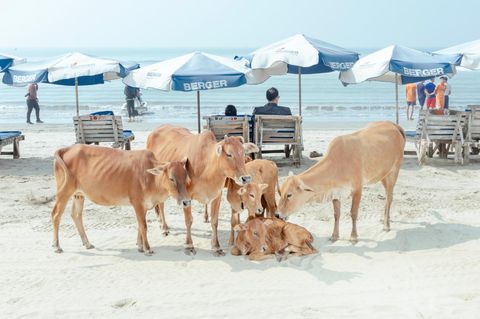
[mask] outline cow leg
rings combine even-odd
[[[218,229],[218,218],[220,206],[221,198],[221,192],[218,197],[213,200],[211,204],[211,220],[212,234],[211,245],[213,252],[214,256],[224,256],[225,254],[221,248],[220,250],[220,245],[219,245],[217,229]]]
[[[183,209],[184,211],[184,216],[186,228],[187,233],[186,234],[185,251],[184,249],[185,254],[190,255],[194,255],[197,253],[196,252],[193,245],[193,241],[191,235],[191,228],[193,220],[191,210],[191,206],[188,207]]]
[[[266,254],[259,252],[253,252],[248,255],[249,260],[256,261],[260,261],[273,258],[275,256],[272,254]]]
[[[88,239],[84,228],[83,219],[83,212],[85,197],[81,195],[74,195],[74,198],[72,206],[72,210],[71,215],[78,232],[81,238],[82,242],[82,243],[86,248],[87,249],[91,249],[95,247],[90,243]]]
[[[159,204],[155,206],[155,210],[160,226],[161,231],[163,236],[168,236],[169,232],[169,227],[166,223],[164,212],[164,203],[159,203]]]
[[[150,247],[147,236],[146,209],[140,204],[136,204],[138,205],[134,205],[135,212],[137,220],[139,232],[140,232],[143,251],[145,255],[149,256],[153,254],[153,252]]]
[[[275,199],[275,191],[274,188],[271,192],[267,192],[269,193],[263,195],[262,200],[264,200],[266,204],[267,212],[267,217],[272,218],[274,218],[277,209]]]
[[[331,202],[333,203],[334,213],[334,218],[335,220],[334,225],[334,229],[331,237],[331,241],[334,242],[338,240],[339,236],[339,225],[341,202],[337,199],[335,199]]]
[[[399,169],[387,175],[382,181],[382,183],[385,189],[386,195],[385,207],[384,212],[384,231],[390,231],[390,211],[391,205],[393,198],[393,190],[397,180],[399,172]]]
[[[358,242],[358,236],[356,224],[357,220],[359,206],[361,198],[362,192],[362,188],[357,188],[359,189],[355,189],[352,193],[352,203],[351,210],[352,226],[352,230],[351,234],[350,241],[354,244]]]
[[[208,204],[205,204],[204,217],[204,223],[208,223],[209,221],[208,208]]]
[[[51,215],[53,227],[53,242],[52,246],[55,250],[56,253],[62,253],[63,251],[59,244],[59,226],[61,217],[64,211],[69,199],[73,192],[69,193],[65,191],[58,191],[56,201],[53,209]]]
[[[235,245],[234,244],[235,233],[234,228],[235,226],[240,223],[239,218],[239,212],[236,211],[232,209],[231,218],[231,230],[228,244],[231,246]]]

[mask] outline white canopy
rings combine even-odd
[[[477,40],[461,44],[437,51],[434,53],[443,54],[459,54],[463,55],[460,66],[463,67],[474,70],[480,70],[480,39]]]

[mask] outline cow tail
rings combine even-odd
[[[57,190],[63,189],[65,186],[70,175],[69,171],[62,157],[63,153],[66,149],[60,149],[55,152],[54,157],[54,174],[56,173],[55,166],[58,164],[62,169],[64,173],[64,179],[62,185],[57,185]]]

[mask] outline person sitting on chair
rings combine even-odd
[[[268,103],[261,107],[255,107],[253,113],[255,115],[283,115],[290,116],[292,115],[291,111],[289,107],[278,106],[279,98],[280,98],[278,90],[274,87],[272,87],[266,91],[266,96]],[[288,158],[290,155],[291,149],[289,145],[285,145],[285,156]]]
[[[278,106],[279,98],[280,98],[278,90],[274,86],[266,91],[266,96],[268,103],[261,107],[255,107],[253,113],[255,115],[292,115],[290,108],[281,106]]]
[[[233,105],[227,105],[225,109],[225,116],[237,116],[237,110],[235,106]]]

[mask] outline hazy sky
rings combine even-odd
[[[349,48],[383,47],[394,43],[421,48],[440,48],[480,38],[480,1],[442,0],[431,1],[407,0],[400,1],[378,0],[296,0],[292,1],[276,0],[169,0],[0,0],[2,15],[0,19],[0,48],[33,47],[238,47],[258,47],[297,33],[302,33]]]

